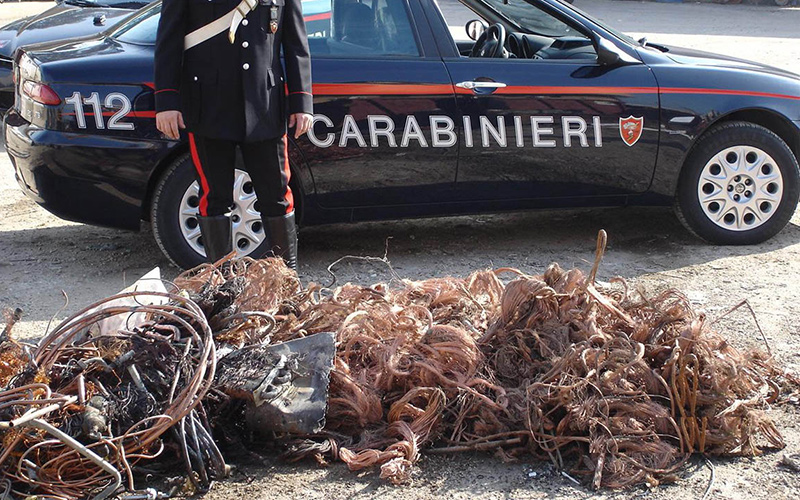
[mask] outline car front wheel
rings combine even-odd
[[[160,179],[155,189],[151,206],[151,220],[155,239],[164,254],[177,266],[184,269],[192,268],[204,262],[206,258],[198,223],[199,189],[195,177],[194,168],[189,153],[181,156],[169,166]],[[239,256],[261,257],[266,253],[268,248],[254,189],[247,172],[236,169],[234,181],[234,206],[231,212],[233,247]]]
[[[772,237],[785,227],[795,211],[800,193],[800,176],[797,159],[784,141],[773,132],[761,126],[746,122],[731,122],[717,126],[701,137],[683,167],[675,202],[676,213],[687,228],[698,236],[714,244],[733,245],[757,244]]]

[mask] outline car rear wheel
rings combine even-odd
[[[729,122],[713,128],[701,138],[685,163],[679,183],[675,206],[678,217],[690,231],[711,243],[729,245],[757,244],[772,237],[785,227],[795,211],[800,193],[800,176],[797,160],[785,142],[773,132],[761,126],[745,122]]]
[[[169,166],[160,179],[155,189],[151,206],[151,218],[155,240],[165,255],[178,267],[187,269],[205,262],[205,253],[198,223],[199,188],[195,178],[194,168],[190,155],[186,154],[181,156]],[[231,212],[233,247],[239,256],[261,257],[266,253],[268,248],[254,189],[247,172],[237,169],[235,173],[234,190],[234,207]]]

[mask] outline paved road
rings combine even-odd
[[[638,36],[646,35],[650,41],[695,48],[761,62],[800,73],[800,7],[783,8],[753,5],[727,5],[703,3],[661,3],[601,0],[576,0],[575,5],[625,32]]]

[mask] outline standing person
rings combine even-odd
[[[256,193],[267,239],[273,253],[283,258],[289,267],[296,269],[297,245],[293,199],[289,183],[290,172],[287,154],[287,105],[289,126],[297,139],[309,130],[312,120],[311,70],[307,38],[300,0],[163,0],[155,51],[156,127],[170,139],[178,140],[182,129],[186,128],[200,192],[198,221],[207,258],[213,263],[232,251],[230,210],[233,204],[235,150],[239,148]],[[285,84],[280,50],[285,58]]]

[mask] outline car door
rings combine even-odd
[[[656,80],[647,66],[630,57],[614,65],[600,64],[588,32],[572,22],[567,23],[539,7],[544,3],[536,0],[467,0],[479,6],[478,11],[512,26],[505,46],[522,52],[509,58],[465,57],[460,55],[444,58],[455,85],[463,132],[457,176],[462,195],[471,199],[515,199],[607,196],[644,192],[648,187],[654,171],[659,139],[659,106]],[[530,53],[528,59],[520,45],[526,43]]]
[[[440,201],[446,192],[453,189],[457,165],[458,139],[454,121],[457,111],[453,87],[426,23],[414,23],[421,16],[417,0],[331,0],[326,12],[316,1],[303,3],[309,34],[315,97],[313,128],[301,143],[304,158],[313,178],[316,203],[325,208],[413,204]]]

